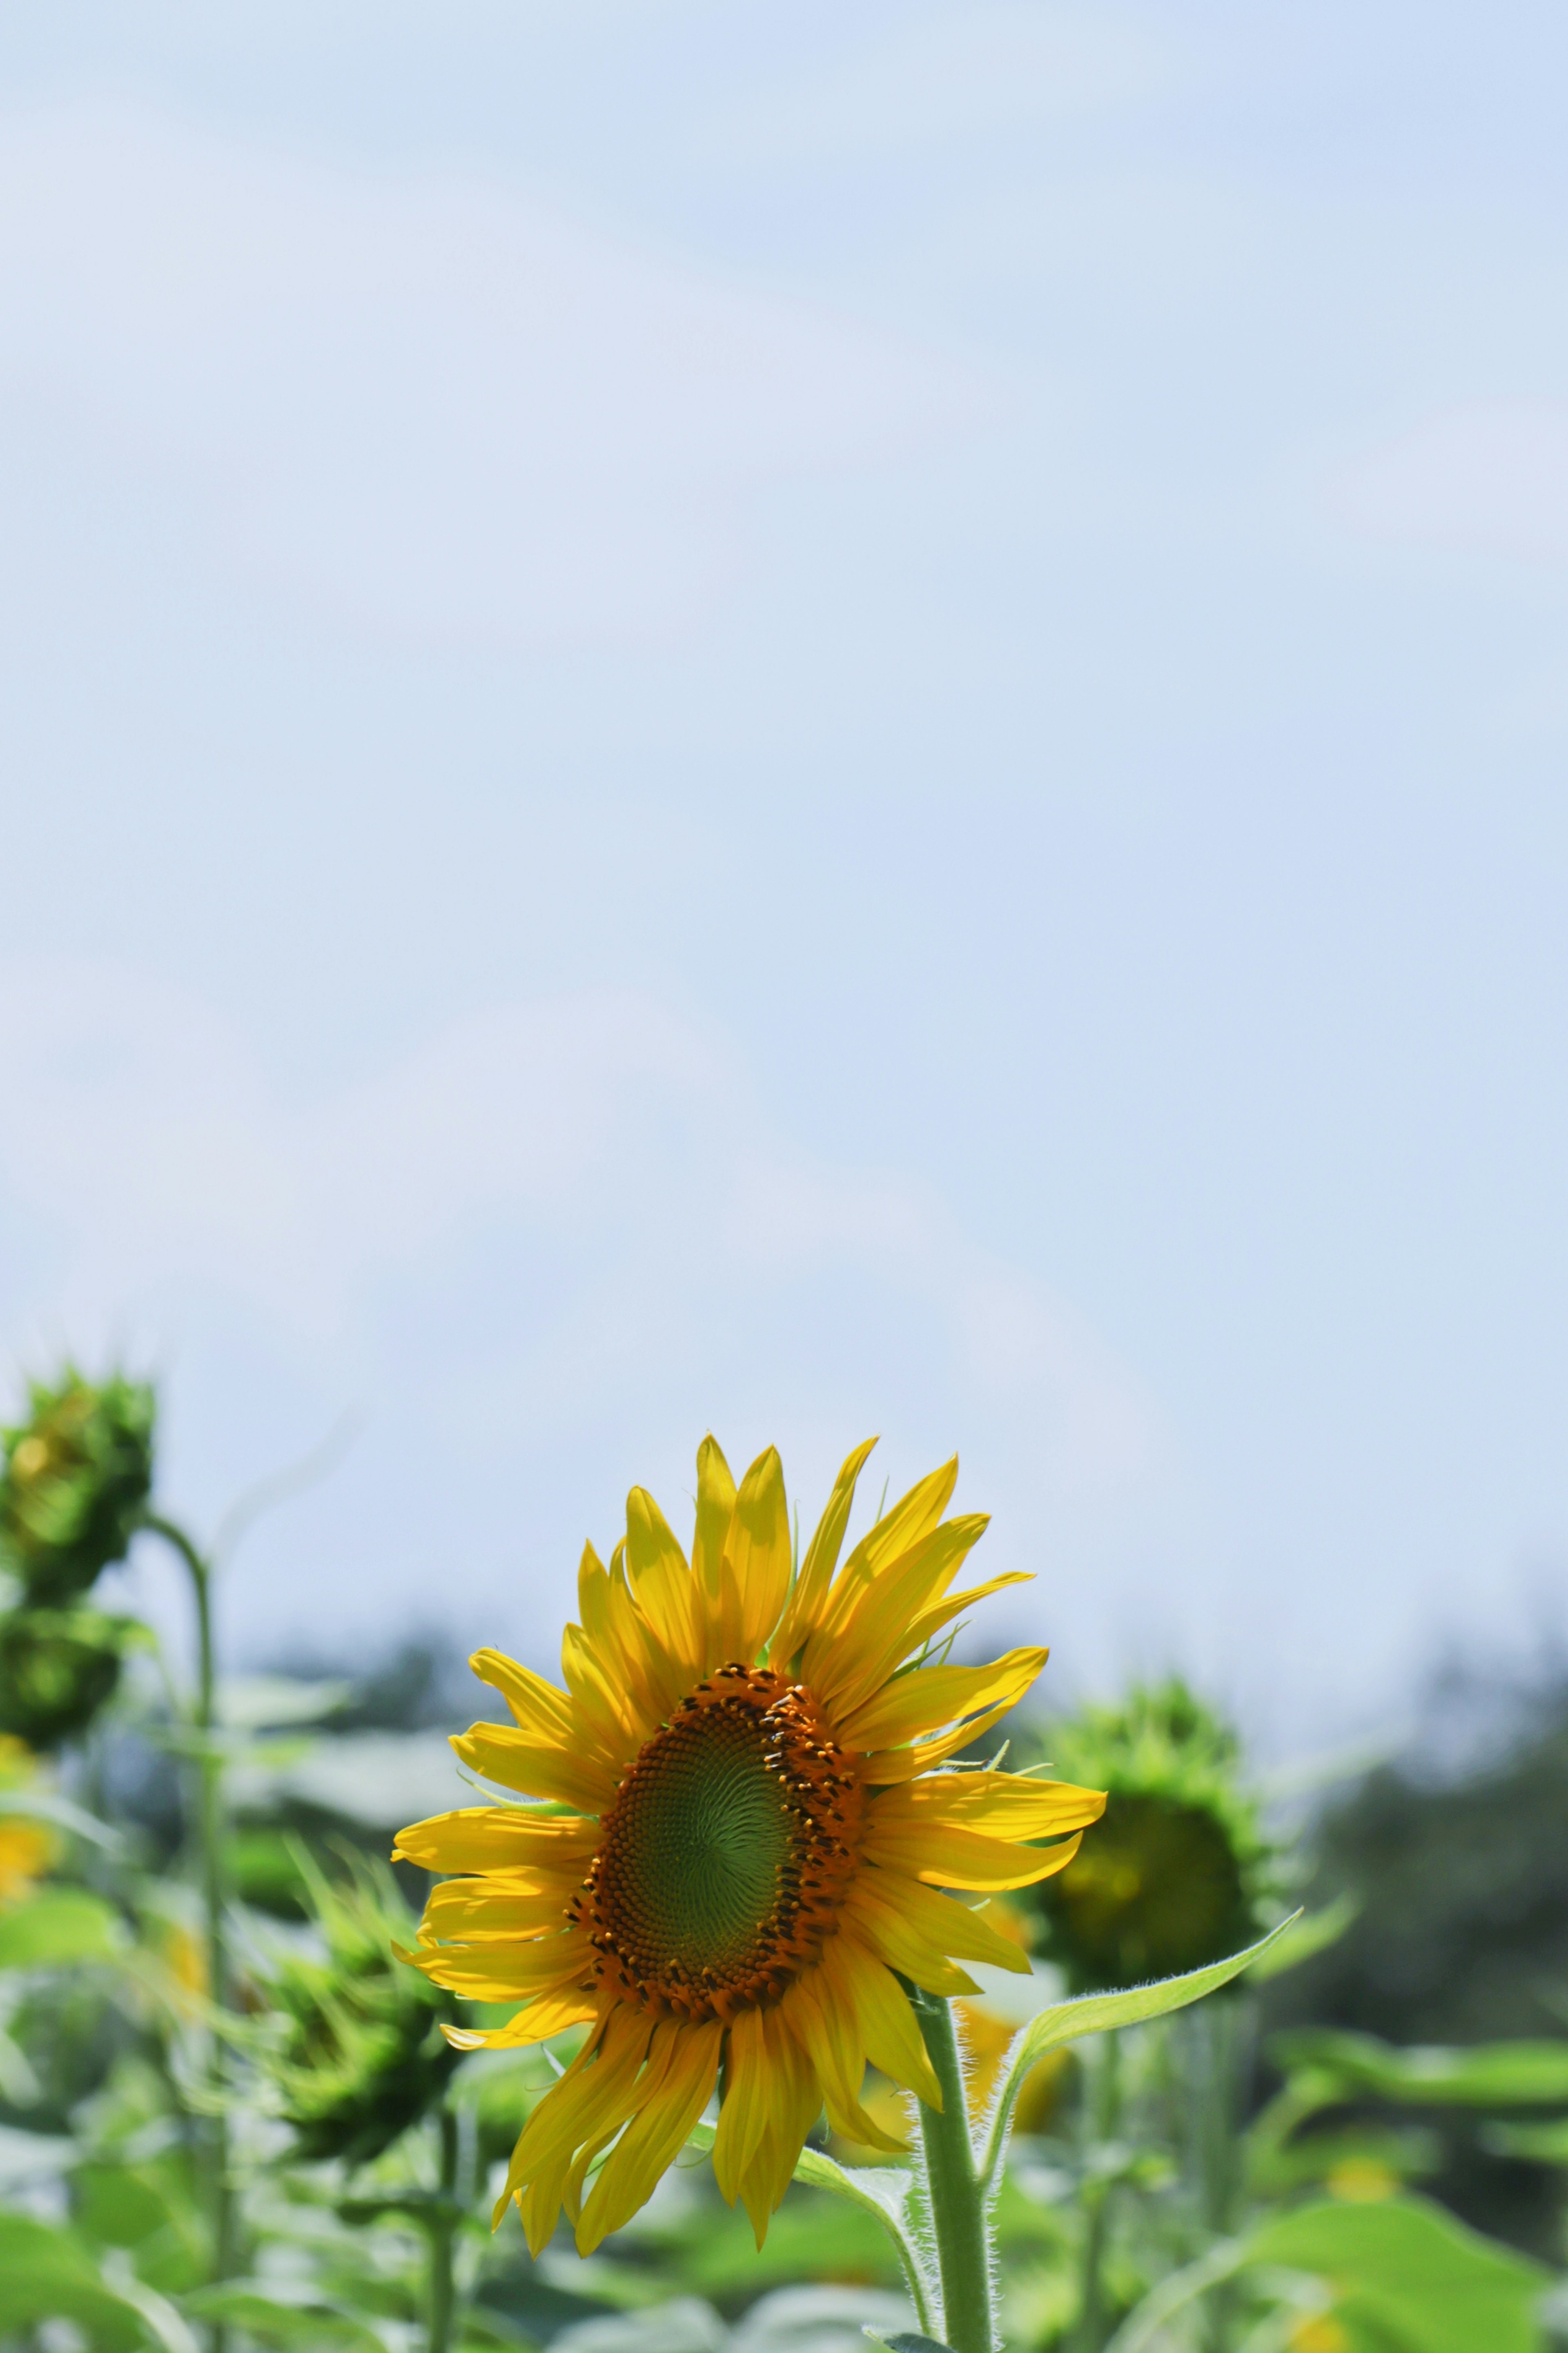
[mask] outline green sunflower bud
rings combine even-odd
[[[0,1618],[0,1734],[15,1736],[35,1750],[49,1750],[82,1733],[116,1690],[127,1645],[142,1631],[137,1621],[90,1609],[37,1609],[23,1608]]]
[[[1218,1959],[1253,1941],[1267,1923],[1274,1850],[1262,1832],[1255,1803],[1241,1787],[1241,1751],[1236,1734],[1174,1678],[1157,1689],[1134,1688],[1119,1707],[1089,1707],[1075,1720],[1050,1726],[1047,1744],[1056,1772],[1107,1789],[1107,1810],[1070,1867],[1033,1892],[1044,1926],[1043,1949],[1064,1968],[1075,1990],[1116,1989],[1184,1972]]]
[[[302,1848],[297,1857],[325,1954],[319,1958],[281,1952],[264,1989],[282,2031],[262,2058],[277,2111],[295,2130],[297,2155],[308,2162],[335,2158],[355,2166],[376,2156],[434,2105],[460,2055],[447,2044],[439,2022],[456,2016],[453,1999],[395,1956],[392,1947],[411,1941],[416,1928],[387,1868],[354,1855],[350,1879],[330,1884]]]
[[[87,1589],[103,1568],[124,1556],[151,1489],[155,1400],[152,1388],[115,1377],[101,1384],[91,1383],[69,1366],[58,1387],[31,1383],[29,1419],[18,1427],[0,1430],[7,1459],[0,1481],[0,1559],[22,1579],[29,1600],[50,1608],[69,1601]]]

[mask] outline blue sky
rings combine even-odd
[[[808,1514],[851,1442],[876,1428],[895,1483],[956,1445],[991,1562],[1039,1573],[997,1628],[1052,1641],[1061,1689],[1180,1661],[1279,1743],[1329,1736],[1391,1715],[1438,1641],[1527,1645],[1561,1595],[1567,1548],[1568,184],[1559,111],[1568,35],[1540,8],[569,5],[55,7],[0,30],[0,705],[6,892],[0,959],[0,1342],[12,1372],[69,1345],[163,1371],[170,1493],[199,1519],[355,1410],[361,1435],[334,1476],[255,1532],[227,1597],[234,1643],[389,1639],[417,1617],[546,1656],[584,1534],[606,1543],[634,1478],[678,1505],[706,1426],[741,1460],[775,1438]]]

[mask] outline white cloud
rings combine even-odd
[[[1374,536],[1471,552],[1554,561],[1568,559],[1568,403],[1519,399],[1479,402],[1443,411],[1372,452],[1341,475],[1332,489],[1334,504],[1356,529]]]
[[[10,116],[0,127],[0,389],[14,445],[32,417],[71,420],[202,518],[235,562],[313,605],[378,631],[502,641],[664,636],[701,611],[733,571],[755,485],[913,451],[979,411],[976,381],[927,350],[902,346],[846,320],[571,219],[503,183],[461,174],[388,178],[220,140],[143,111],[79,109]]]

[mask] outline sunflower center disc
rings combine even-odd
[[[613,1840],[607,1843],[602,1885],[604,1905],[622,1920],[641,1954],[656,1970],[672,1963],[696,1973],[708,1967],[727,1969],[747,1956],[776,1907],[791,1852],[787,1790],[774,1769],[758,1712],[733,1701],[682,1718],[645,1746],[626,1781],[615,1810]]]
[[[853,1869],[862,1797],[858,1777],[823,1728],[805,1691],[766,1671],[736,1665],[721,1670],[691,1694],[634,1759],[604,1820],[600,1847],[576,1907],[600,1957],[598,1975],[640,2006],[659,2014],[719,2017],[779,1998],[832,1930],[843,1888]]]

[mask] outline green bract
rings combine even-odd
[[[20,1578],[30,1602],[57,1607],[85,1592],[103,1568],[124,1556],[151,1490],[155,1401],[152,1388],[116,1377],[94,1385],[69,1366],[58,1386],[30,1383],[28,1420],[0,1431],[7,1458],[0,1481],[0,1560]]]
[[[1255,1805],[1239,1787],[1240,1747],[1236,1736],[1177,1679],[1152,1689],[1134,1688],[1121,1705],[1086,1708],[1077,1719],[1051,1726],[1049,1743],[1055,1770],[1107,1789],[1107,1811],[1072,1865],[1033,1893],[1044,1929],[1044,1950],[1065,1968],[1075,1989],[1128,1986],[1198,1968],[1249,1944],[1266,1926],[1272,1850],[1260,1830]]]
[[[431,2107],[459,2057],[441,2035],[440,2021],[455,2017],[455,2003],[415,1969],[393,1956],[392,1947],[411,1937],[415,1927],[388,1870],[355,1854],[350,1880],[331,1885],[302,1849],[297,1857],[326,1952],[320,1959],[281,1953],[266,1990],[271,2005],[286,2022],[282,2037],[263,2057],[278,2111],[295,2131],[298,2155],[310,2162],[336,2157],[352,2165],[373,2158]]]
[[[21,1609],[0,1619],[0,1733],[17,1736],[36,1750],[49,1750],[82,1732],[117,1688],[125,1647],[140,1630],[135,1621],[90,1609]]]

